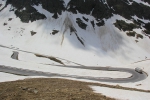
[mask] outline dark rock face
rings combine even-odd
[[[148,30],[144,30],[143,32],[150,35],[150,31]]]
[[[88,22],[89,20],[90,19],[86,18],[83,16],[82,18],[86,21]]]
[[[93,27],[94,28],[95,28],[95,24],[94,21],[91,21],[91,23]]]
[[[37,11],[34,7],[31,6],[36,5],[42,4],[42,7],[48,11],[55,14],[54,15],[53,17],[56,18],[58,18],[57,14],[61,14],[63,10],[65,10],[64,6],[63,5],[63,1],[61,0],[7,0],[6,5],[6,7],[9,3],[10,4],[15,8],[18,9],[15,12],[16,16],[20,18],[22,22],[29,23],[27,22],[32,21],[30,22],[41,19],[45,19],[46,17],[45,15],[41,14],[38,12]],[[25,9],[25,10],[22,9],[26,8]]]
[[[150,31],[150,23],[147,23],[147,25],[146,23],[144,27],[148,30]]]
[[[146,23],[148,24],[144,24],[146,25],[144,26],[147,30],[144,31],[145,33],[150,35],[150,23]]]
[[[44,18],[44,15],[40,14],[31,6],[36,5],[37,5],[41,4],[43,8],[50,12],[50,13],[54,13],[54,16],[58,15],[57,14],[61,15],[62,11],[64,11],[66,10],[76,14],[77,12],[77,11],[82,14],[91,14],[97,19],[101,19],[105,18],[107,19],[111,17],[113,13],[118,14],[128,19],[131,19],[131,15],[132,16],[136,15],[137,17],[146,19],[150,19],[150,7],[146,6],[142,4],[139,4],[131,0],[130,1],[134,2],[130,6],[128,0],[107,0],[108,5],[105,3],[103,2],[106,0],[70,0],[66,8],[64,5],[64,1],[62,0],[7,0],[7,1],[6,5],[10,4],[14,7],[17,8],[16,14],[19,15],[19,13],[25,15],[29,16],[29,15],[33,16],[35,15],[39,17],[36,19]],[[24,7],[27,9],[23,11],[25,12],[20,13],[19,11],[23,9]],[[144,0],[142,1],[149,2],[150,2],[149,0]],[[35,13],[33,14],[31,15],[31,13]],[[112,8],[114,9],[111,9]]]
[[[140,39],[139,38],[143,39],[143,35],[139,34],[138,34],[134,31],[130,32],[128,32],[126,33],[128,37],[129,36],[132,37],[130,36],[135,37],[136,35],[136,39]]]
[[[146,2],[150,4],[150,0],[140,0]]]
[[[126,23],[125,21],[121,20],[116,20],[116,23],[113,24],[120,30],[127,31],[131,31],[135,28],[139,28],[139,26],[135,24],[131,23]]]
[[[58,18],[58,17],[57,13],[54,13],[54,15],[52,17],[56,19]]]
[[[87,25],[79,18],[78,19],[77,17],[76,22],[80,28],[85,29],[86,29]]]
[[[53,30],[52,35],[54,35],[58,33],[60,31],[56,30]]]
[[[135,36],[137,33],[133,31],[134,32],[128,32],[126,33],[128,37],[129,36],[135,37]]]
[[[91,14],[92,12],[92,16],[93,16],[97,19],[110,18],[112,16],[111,9],[110,11],[106,4],[103,4],[102,0],[71,0],[68,5],[68,9],[67,10],[76,14],[78,10],[79,13],[86,14]]]
[[[142,19],[144,18],[145,19],[150,19],[150,7],[146,6],[142,4],[137,3],[133,1],[132,5],[127,5],[130,3],[126,0],[107,0],[109,6],[112,7],[114,7],[112,8],[116,11],[113,11],[113,13],[118,14],[128,19],[129,19],[133,18],[131,17],[135,15],[138,17]]]
[[[90,15],[94,17],[97,21],[93,22],[90,20],[91,23],[94,28],[96,24],[99,27],[105,24],[103,20],[103,19],[107,19],[113,16],[113,14],[117,14],[129,20],[133,20],[134,24],[145,27],[147,32],[145,33],[149,33],[150,29],[149,24],[145,24],[145,23],[139,20],[135,20],[134,21],[133,16],[137,16],[138,18],[150,20],[150,7],[142,4],[137,3],[132,0],[70,0],[68,4],[66,6],[64,0],[5,0],[7,1],[5,7],[0,10],[0,11],[4,9],[8,4],[13,5],[11,6],[15,9],[11,9],[10,11],[15,11],[16,16],[20,18],[22,22],[28,23],[30,21],[34,21],[42,19],[46,19],[46,17],[45,15],[38,12],[33,6],[35,5],[39,5],[39,4],[46,10],[53,14],[53,16],[52,17],[56,19],[60,17],[58,16],[61,15],[63,11],[67,11],[72,13],[77,14],[77,13]],[[78,25],[82,28],[85,29],[86,29],[86,24],[82,22],[82,19],[84,20],[88,22],[89,20],[90,19],[86,18],[83,16],[81,20],[76,20]],[[142,0],[142,1],[150,4],[150,0]],[[132,4],[129,3],[132,2]]]
[[[20,18],[22,22],[28,23],[29,21],[33,22],[33,21],[46,18],[45,15],[39,13],[39,11],[38,13],[36,9],[31,6],[35,3],[30,1],[32,0],[7,0],[6,5],[6,7],[9,3],[10,4],[16,9],[15,12],[16,16]],[[24,9],[26,10],[23,10]]]
[[[38,32],[30,31],[32,36],[36,34]]]
[[[39,5],[37,4],[42,4],[42,7],[48,11],[52,13],[56,13],[60,15],[61,15],[62,11],[66,10],[65,9],[64,5],[64,1],[62,0],[31,0],[33,1],[37,1],[40,2],[36,4]]]
[[[143,39],[143,35],[139,34],[137,34],[136,38],[138,39],[139,38]]]
[[[106,23],[103,22],[105,21],[103,20],[95,24],[98,26],[102,26]]]

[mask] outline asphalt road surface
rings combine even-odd
[[[71,78],[84,79],[96,81],[105,82],[121,83],[135,82],[143,80],[148,76],[144,73],[141,74],[132,69],[122,68],[112,68],[108,67],[110,68],[100,67],[84,67],[82,68],[82,66],[78,67],[80,66],[63,66],[61,67],[77,68],[85,69],[98,70],[112,71],[116,71],[127,72],[132,74],[132,76],[128,78],[113,78],[97,77],[91,77],[87,76],[89,77],[79,76],[69,75],[63,74],[53,73],[47,72],[37,71],[33,70],[25,69],[18,68],[5,66],[1,65],[0,68],[0,72],[10,73],[13,74],[25,76],[40,76],[55,77],[66,77]]]

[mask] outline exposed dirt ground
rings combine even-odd
[[[103,95],[94,93],[90,87],[87,85],[91,85],[90,83],[75,81],[63,79],[43,78],[41,79],[30,79],[20,80],[12,82],[6,82],[0,83],[0,100],[115,100],[112,98],[110,98]]]

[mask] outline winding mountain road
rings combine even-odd
[[[105,82],[121,83],[135,82],[143,80],[148,76],[144,73],[141,74],[137,72],[133,69],[121,68],[114,68],[106,67],[108,68],[102,67],[87,67],[85,68],[86,67],[76,66],[61,66],[64,67],[79,68],[84,69],[99,70],[112,71],[116,71],[127,72],[132,74],[132,76],[128,78],[108,78],[102,77],[104,78],[100,77],[91,77],[87,76],[89,77],[79,76],[70,75],[62,74],[55,73],[45,72],[32,70],[26,69],[17,68],[13,67],[5,66],[1,65],[0,68],[0,72],[2,72],[14,74],[26,76],[40,76],[55,77],[67,77],[71,78],[84,79],[96,81]]]
[[[134,69],[124,68],[118,68],[106,67],[102,67],[86,66],[71,66],[59,65],[55,65],[58,66],[70,68],[84,69],[95,70],[111,71],[115,71],[131,73],[132,75],[131,77],[125,78],[112,78],[104,77],[100,77],[80,76],[72,75],[62,74],[46,72],[32,70],[19,68],[12,67],[10,66],[0,65],[0,72],[2,72],[14,74],[26,76],[39,76],[56,77],[65,77],[69,78],[84,79],[103,82],[121,83],[136,82],[146,79],[147,75],[145,72],[141,73],[136,72]],[[10,57],[17,60],[19,52],[18,54],[18,52],[14,52],[12,56]],[[2,47],[11,49],[11,48],[3,46],[0,47]],[[25,52],[27,51],[22,51]],[[18,51],[20,51],[19,49]],[[54,64],[53,66],[55,66]]]

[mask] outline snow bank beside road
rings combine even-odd
[[[21,79],[24,79],[28,77],[26,76],[20,76],[6,73],[0,72],[0,82],[13,81]]]
[[[45,59],[48,61],[46,62],[51,64],[53,62],[50,60],[45,58],[41,59],[43,58],[38,59],[35,57],[37,59],[33,59],[33,57],[29,56],[29,55],[30,54],[26,53],[28,56],[27,57],[24,53],[22,57],[21,58],[23,59],[16,60],[12,59],[11,56],[13,54],[13,50],[6,48],[0,47],[0,52],[1,50],[0,55],[1,55],[0,58],[0,65],[4,65],[7,66],[20,68],[25,69],[27,69],[39,71],[55,73],[62,74],[71,75],[82,76],[99,77],[116,78],[126,78],[131,77],[131,74],[126,72],[110,71],[95,70],[81,69],[77,67],[77,68],[61,67],[62,66],[49,65],[39,64],[40,62],[43,63],[43,59]],[[38,64],[37,62],[38,60]]]
[[[37,76],[20,76],[12,74],[0,72],[0,82],[6,82],[11,81],[22,80],[28,78],[45,78],[47,77]]]
[[[96,93],[102,93],[100,94],[104,95],[108,97],[115,98],[118,100],[150,100],[150,93],[141,92],[135,91],[126,90],[116,89],[112,88],[114,89],[105,87],[94,86],[90,86],[94,91]]]

